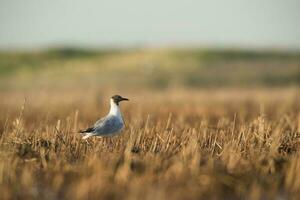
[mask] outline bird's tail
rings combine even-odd
[[[80,130],[79,133],[84,137],[81,139],[86,139],[92,136],[93,134],[94,133],[90,133],[96,129],[93,127],[89,127],[91,128],[88,128],[84,130]]]
[[[91,128],[88,128],[84,130],[80,130],[79,133],[84,134],[89,133],[94,131],[96,129],[93,127],[89,127]]]
[[[82,139],[85,140],[92,136],[94,134],[90,133],[88,133],[84,132],[86,133],[81,133],[82,137],[83,135]]]

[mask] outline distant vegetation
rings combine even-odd
[[[50,49],[42,51],[36,52],[0,52],[0,76],[4,76],[7,75],[12,74],[21,70],[41,70],[44,64],[53,61],[63,62],[64,60],[77,59],[89,58],[98,57],[109,54],[113,53],[113,51],[107,51],[109,50],[102,51],[98,51],[85,49],[69,48],[59,48],[57,49]]]
[[[53,49],[37,52],[11,53],[0,52],[0,76],[10,80],[21,77],[30,76],[25,80],[31,80],[27,84],[36,79],[35,75],[48,75],[44,82],[51,86],[53,80],[58,81],[67,79],[71,85],[72,80],[78,82],[78,77],[83,84],[99,84],[104,86],[109,83],[111,85],[118,85],[121,81],[123,86],[133,87],[137,86],[145,86],[153,88],[162,88],[178,86],[187,87],[239,86],[272,86],[299,85],[300,81],[300,53],[294,52],[264,51],[245,50],[195,49],[169,49],[147,50],[96,50],[69,48],[62,48],[58,49]],[[5,81],[1,81],[2,86],[9,83]],[[15,80],[15,86],[19,85]]]

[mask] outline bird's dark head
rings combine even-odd
[[[115,95],[111,97],[111,98],[116,105],[119,105],[119,102],[124,101],[129,101],[129,99],[127,98],[125,98],[119,95]]]

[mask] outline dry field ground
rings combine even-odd
[[[19,55],[5,54],[0,57],[0,199],[179,199],[300,199],[300,93],[299,87],[300,57],[282,55],[246,53],[208,53],[195,56],[190,52],[177,57],[168,53],[133,53],[101,55],[86,54],[67,51],[62,57],[55,55]],[[121,104],[126,126],[121,135],[111,138],[92,138],[85,142],[76,131],[85,128],[109,110],[108,98],[116,93],[131,99]],[[218,87],[228,82],[229,87]]]
[[[109,91],[102,93],[92,91],[36,92],[27,94],[26,102],[22,102],[24,94],[9,92],[1,95],[1,115],[0,156],[0,189],[1,199],[87,199],[214,199],[298,199],[300,195],[300,153],[300,94],[296,87],[288,89],[257,89],[243,90],[237,89],[207,90],[173,90],[161,92],[126,92],[126,94],[132,100],[121,105],[127,125],[122,135],[112,138],[94,138],[86,142],[80,139],[79,135],[73,132],[89,125],[98,117],[105,114],[108,109]]]

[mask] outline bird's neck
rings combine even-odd
[[[121,112],[119,107],[111,98],[110,103],[110,108],[109,115],[113,115],[115,116],[122,117],[121,114]]]

